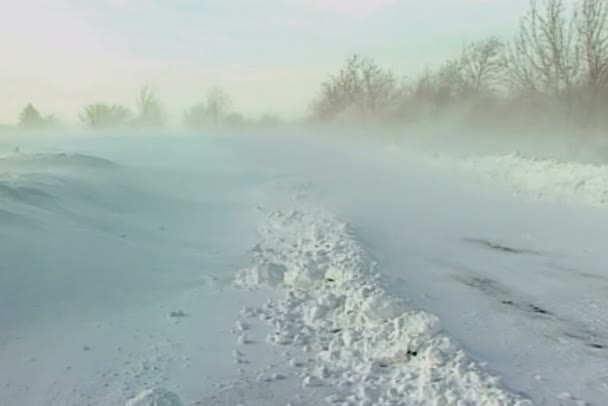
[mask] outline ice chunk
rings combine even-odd
[[[162,388],[156,388],[141,392],[137,397],[127,401],[126,406],[183,406],[183,404],[177,395],[174,393]]]

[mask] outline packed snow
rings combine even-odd
[[[608,399],[608,275],[605,266],[608,216],[602,207],[608,194],[606,167],[528,159],[514,154],[501,157],[411,159],[379,148],[306,137],[249,137],[126,136],[7,138],[0,143],[0,404],[12,405],[374,405],[604,405]]]
[[[469,156],[464,159],[458,159],[447,156],[435,156],[427,162],[441,167],[454,169],[478,176],[485,181],[498,184],[510,189],[516,195],[533,200],[557,203],[582,204],[596,206],[608,206],[608,166],[587,163],[565,162],[552,159],[534,159],[515,153],[514,154],[495,156]]]
[[[247,287],[281,284],[286,291],[281,299],[269,302],[248,315],[259,315],[273,327],[265,341],[290,349],[286,357],[292,366],[302,362],[300,376],[303,387],[318,387],[326,402],[332,404],[383,405],[467,404],[490,405],[522,405],[530,403],[501,389],[496,378],[488,376],[457,347],[441,330],[439,320],[431,314],[408,309],[402,301],[387,294],[378,283],[376,265],[356,242],[347,227],[322,211],[296,207],[287,212],[277,211],[269,213],[267,222],[259,229],[263,241],[254,248],[254,265],[238,273],[236,284]],[[291,357],[295,353],[305,357],[303,362]]]

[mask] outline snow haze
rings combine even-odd
[[[394,145],[299,136],[126,136],[100,136],[3,138],[0,164],[1,234],[0,313],[0,404],[78,404],[147,405],[162,400],[171,404],[251,405],[372,404],[581,405],[601,405],[606,397],[607,282],[603,261],[608,183],[607,167],[533,160],[518,155],[458,157],[454,155],[411,153]]]
[[[321,80],[352,53],[372,54],[380,62],[408,76],[417,75],[427,66],[433,66],[450,57],[465,43],[489,35],[512,35],[519,17],[525,10],[528,1],[436,1],[432,2],[359,0],[355,1],[226,1],[110,0],[91,2],[72,0],[0,0],[0,45],[3,67],[0,73],[0,84],[6,96],[0,102],[0,123],[14,123],[22,107],[29,101],[71,123],[84,104],[100,100],[129,105],[137,88],[149,82],[161,93],[172,115],[180,116],[186,107],[198,102],[210,87],[219,86],[226,88],[238,102],[237,108],[247,114],[277,113],[291,118],[303,115]]]
[[[608,227],[608,0],[576,0],[347,0],[0,0],[0,406],[608,406]]]

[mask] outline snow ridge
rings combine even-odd
[[[524,196],[534,200],[555,203],[581,204],[602,207],[608,205],[608,166],[570,162],[564,162],[552,159],[536,159],[525,157],[518,153],[500,156],[485,156],[481,157],[471,156],[464,159],[453,158],[442,156],[427,160],[431,164],[452,169],[460,169],[468,173],[472,173],[494,184],[503,184],[517,196]]]
[[[486,406],[511,405],[518,406],[531,405],[530,401],[501,388],[499,380],[483,371],[442,331],[438,318],[426,312],[410,310],[399,300],[388,295],[381,286],[376,269],[377,265],[357,242],[347,225],[338,221],[325,211],[301,205],[299,209],[286,211],[278,210],[268,213],[264,222],[259,228],[261,242],[252,250],[253,264],[237,274],[235,282],[238,286],[253,289],[263,286],[274,286],[285,290],[283,295],[256,309],[244,309],[244,316],[265,319],[272,328],[266,342],[307,355],[309,362],[300,363],[294,358],[289,362],[298,372],[302,387],[312,389],[329,388],[324,399],[328,404],[351,405],[475,405]]]

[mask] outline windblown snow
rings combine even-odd
[[[362,405],[522,405],[531,403],[502,389],[497,378],[484,373],[442,330],[437,316],[407,308],[401,301],[388,295],[378,282],[379,275],[375,263],[357,243],[348,227],[321,210],[298,208],[285,211],[275,211],[268,214],[267,220],[260,228],[261,242],[253,250],[254,264],[237,275],[236,284],[243,287],[280,286],[286,291],[281,298],[246,312],[249,317],[261,316],[272,328],[265,341],[289,349],[289,364],[302,366],[297,373],[303,387],[315,387],[326,396],[324,400],[329,404]]]
[[[456,159],[452,157],[440,156],[427,160],[428,163],[444,168],[459,170],[464,173],[476,175],[490,184],[499,185],[511,191],[516,195],[525,198],[543,202],[558,203],[581,204],[593,206],[608,206],[608,166],[601,165],[559,161],[554,159],[534,159],[518,154],[496,156],[470,156],[463,159]]]
[[[603,256],[608,235],[603,208],[608,194],[607,167],[534,160],[516,156],[400,161],[381,148],[362,150],[316,140],[238,137],[107,137],[11,139],[0,145],[0,349],[0,405],[235,406],[381,405],[528,406],[603,406],[608,398],[608,277]],[[9,153],[19,144],[21,153]]]

